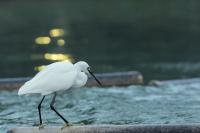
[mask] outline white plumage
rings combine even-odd
[[[57,91],[66,90],[73,87],[80,87],[85,85],[87,81],[88,77],[86,74],[91,74],[95,79],[100,86],[102,86],[100,82],[91,71],[89,66],[86,62],[82,61],[80,61],[74,64],[71,63],[66,61],[61,61],[63,62],[58,62],[48,65],[45,69],[41,71],[34,77],[29,81],[28,81],[19,89],[18,94],[19,95],[35,93],[39,93],[43,95],[43,97],[38,106],[39,118],[40,121],[39,128],[43,127],[42,123],[41,108],[42,103],[46,95],[53,93],[54,93],[54,95],[51,102],[50,107],[66,124],[68,126],[69,126],[69,122],[54,108],[54,105]]]
[[[46,69],[44,69],[37,74],[29,81],[28,81],[19,89],[18,94],[19,95],[35,93],[39,93],[43,95],[47,95],[57,91],[64,90],[66,90],[72,87],[80,87],[85,85],[87,81],[88,77],[86,74],[88,74],[89,66],[86,62],[82,61],[80,61],[74,64],[71,63],[66,61],[61,61],[63,62],[56,62],[49,65],[44,68]]]

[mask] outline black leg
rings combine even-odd
[[[50,105],[50,108],[63,120],[67,125],[69,123],[59,112],[55,109],[53,105],[54,105],[56,96],[56,93],[54,93],[54,95]]]
[[[41,105],[45,97],[44,95],[38,106],[38,110],[39,114],[40,125],[42,125],[42,121],[41,112]]]

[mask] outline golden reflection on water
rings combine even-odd
[[[66,61],[73,62],[74,60],[70,54],[65,53],[66,49],[65,43],[66,43],[64,39],[66,34],[66,32],[64,29],[60,28],[54,28],[48,31],[50,32],[48,33],[44,36],[39,36],[36,38],[35,39],[35,44],[38,45],[36,48],[37,51],[41,51],[40,52],[36,54],[36,53],[31,55],[31,59],[36,61],[39,62],[47,62],[45,63],[37,64],[34,68],[35,71],[39,71],[43,70],[46,66],[46,63],[49,62],[48,64],[53,62],[60,61]],[[52,45],[49,45],[50,44]],[[45,52],[42,52],[43,51]]]
[[[39,71],[43,70],[46,66],[47,65],[43,65],[39,66],[35,66],[34,69],[35,71]]]
[[[64,46],[65,44],[65,40],[63,39],[59,39],[58,38],[57,43],[59,46]]]
[[[35,39],[35,43],[39,45],[46,45],[50,44],[51,40],[51,38],[46,36],[42,37],[38,37]]]
[[[64,36],[65,32],[64,30],[59,28],[54,28],[56,29],[51,29],[49,33],[51,37],[59,37]]]
[[[46,60],[59,61],[67,60],[71,61],[72,58],[71,55],[67,54],[63,54],[57,53],[59,54],[55,53],[46,53],[45,52],[44,57]]]

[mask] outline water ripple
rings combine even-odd
[[[87,88],[73,89],[64,93],[59,93],[58,97],[57,97],[55,106],[59,112],[63,114],[70,122],[74,123],[97,124],[154,124],[158,123],[161,124],[170,124],[174,123],[178,124],[185,123],[195,123],[199,122],[200,118],[200,84],[189,84],[191,85],[177,86],[168,86],[157,88],[153,87],[135,86],[121,87],[99,88]],[[38,118],[37,105],[42,97],[40,95],[24,96],[21,97],[17,96],[17,91],[8,92],[3,90],[0,94],[0,132],[4,132],[8,129],[12,127],[22,126],[33,125],[38,122]],[[63,121],[56,116],[56,114],[50,110],[49,104],[53,95],[49,95],[45,100],[42,109],[43,120],[45,124],[54,125],[62,125]]]

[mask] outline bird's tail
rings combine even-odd
[[[20,96],[26,94],[26,92],[23,86],[19,89],[18,94]]]
[[[21,96],[21,95],[30,94],[31,87],[30,87],[28,83],[25,83],[18,91],[18,95]]]

